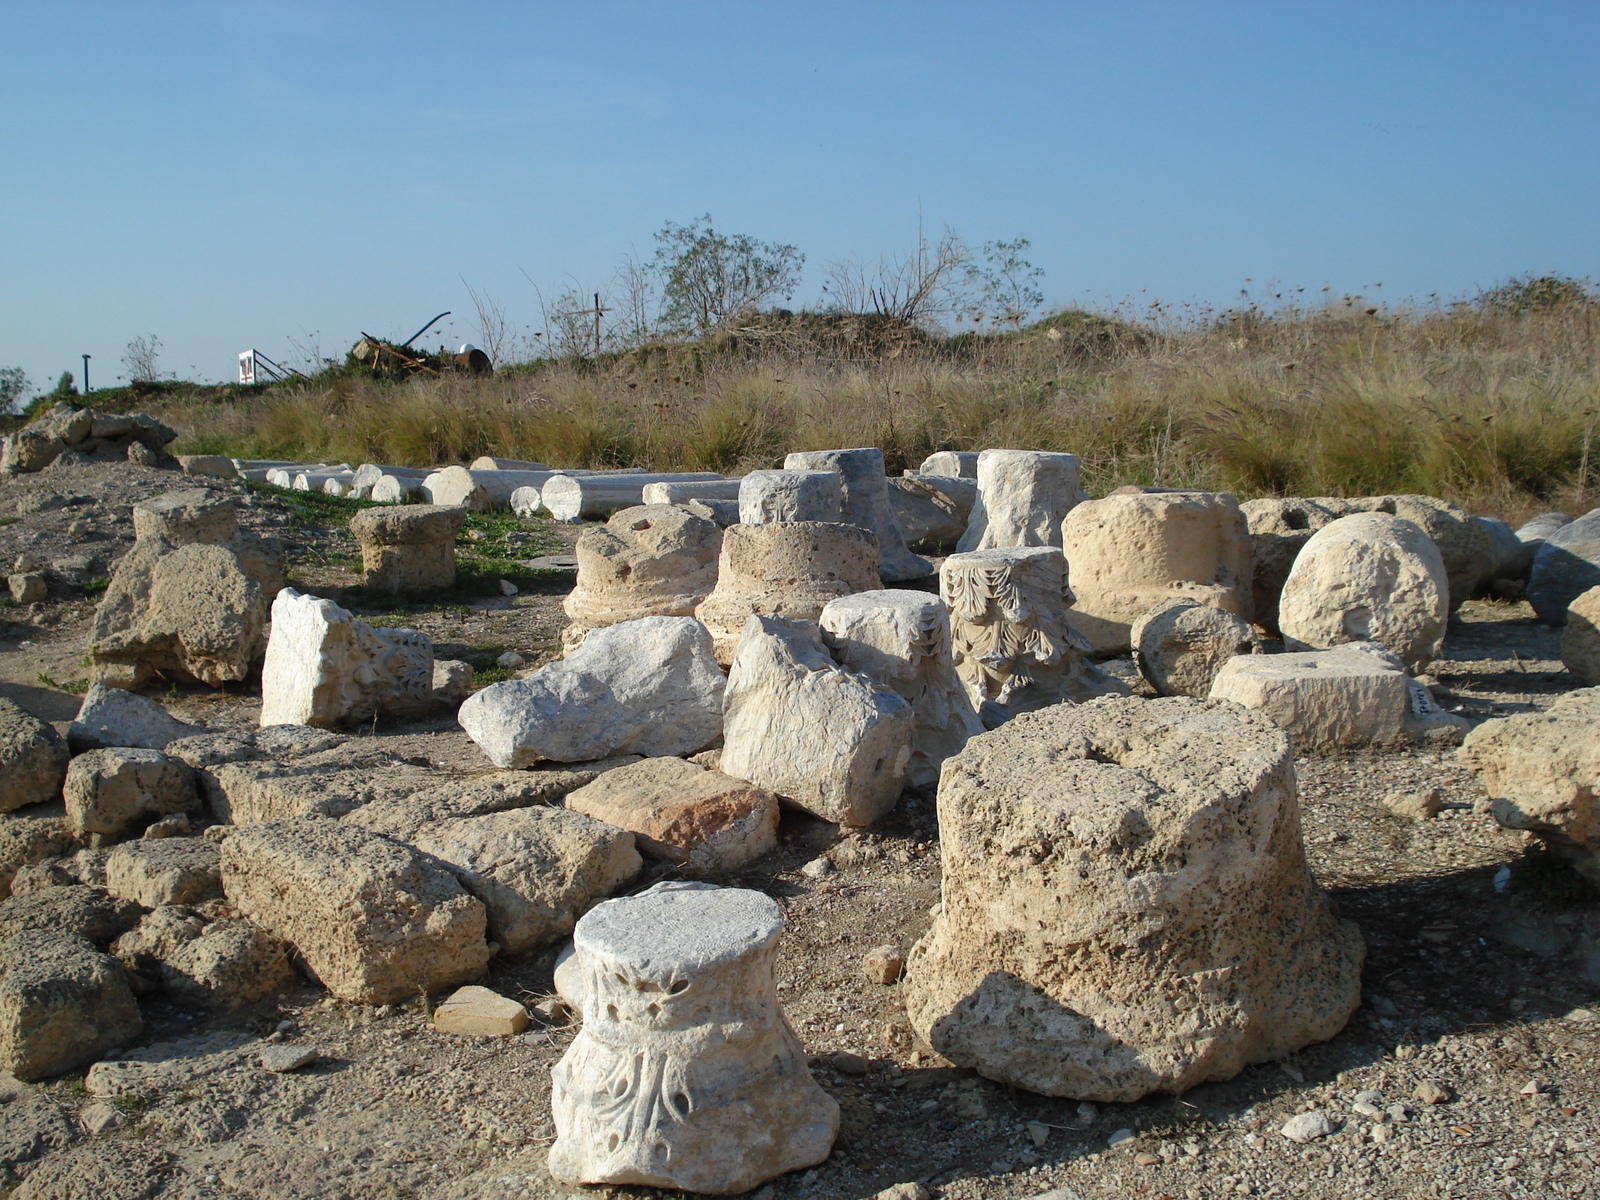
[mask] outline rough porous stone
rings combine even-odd
[[[566,795],[596,779],[595,771],[564,771],[542,770],[495,772],[491,774],[430,780],[418,790],[393,790],[393,794],[367,802],[342,818],[347,822],[400,841],[408,841],[420,830],[435,823],[538,805],[560,804]]]
[[[1111,698],[1031,713],[976,739],[945,767],[938,803],[943,869],[942,905],[929,932],[910,952],[903,989],[913,1029],[950,1061],[1028,1091],[1095,1101],[1132,1101],[1157,1090],[1177,1093],[1334,1036],[1359,1005],[1363,942],[1354,924],[1338,919],[1304,862],[1293,762],[1287,737],[1266,719],[1228,704],[1181,698]]]
[[[459,660],[435,660],[433,664],[432,683],[434,700],[437,704],[456,708],[470,693],[474,672],[470,664]]]
[[[285,762],[274,759],[251,758],[215,764],[198,772],[210,809],[218,821],[235,825],[254,825],[309,815],[340,817],[366,805],[403,800],[420,791],[438,786],[442,781],[439,773],[405,762],[381,750],[342,746],[298,756]]]
[[[1409,494],[1397,494],[1384,498],[1392,501],[1395,517],[1413,522],[1434,542],[1439,551],[1447,576],[1451,611],[1458,609],[1492,574],[1497,563],[1492,537],[1482,523],[1458,506],[1432,496]]]
[[[438,1032],[468,1036],[510,1036],[523,1032],[529,1024],[529,1015],[523,1005],[483,986],[471,985],[458,989],[436,1006],[432,1016],[432,1025]]]
[[[202,734],[203,730],[172,717],[158,702],[132,692],[95,682],[89,685],[79,710],[68,729],[68,744],[74,752],[103,748],[138,748],[162,751],[173,741]]]
[[[843,490],[841,521],[870,531],[877,539],[879,550],[879,576],[885,582],[892,583],[925,578],[933,573],[932,564],[907,549],[902,531],[896,523],[890,506],[883,454],[878,448],[854,448],[848,449],[789,453],[785,460],[785,470],[835,470],[840,472]]]
[[[1560,643],[1561,659],[1569,671],[1585,686],[1600,686],[1600,585],[1577,596],[1569,605]]]
[[[7,586],[13,601],[19,605],[27,605],[45,601],[48,597],[49,590],[46,576],[36,572],[11,573],[7,578]]]
[[[33,806],[27,809],[13,811],[0,820],[0,899],[11,894],[13,880],[19,871],[31,865],[72,853],[78,846],[78,841],[70,831],[63,802],[58,801],[52,804]]]
[[[976,465],[978,495],[970,514],[968,526],[956,547],[959,552],[1018,546],[1061,546],[1061,522],[1068,512],[1086,498],[1079,485],[1080,462],[1076,455],[1026,450],[986,449],[978,455]]]
[[[728,677],[720,770],[770,790],[785,800],[825,820],[852,827],[868,825],[892,809],[899,798],[911,754],[912,706],[888,688],[836,665],[811,622],[755,615],[749,617]]]
[[[1536,552],[1530,572],[1527,595],[1540,620],[1552,627],[1564,624],[1568,606],[1582,593],[1600,584],[1600,508],[1597,508],[1549,533]]]
[[[1469,726],[1464,719],[1438,709],[1425,687],[1405,674],[1398,657],[1376,643],[1350,643],[1331,650],[1233,658],[1222,665],[1209,692],[1212,699],[1225,699],[1262,712],[1289,735],[1297,753],[1324,753],[1356,746],[1400,746],[1422,741],[1438,744],[1457,744]]]
[[[1489,550],[1484,571],[1476,583],[1474,594],[1478,594],[1500,579],[1526,581],[1532,562],[1534,547],[1520,539],[1508,524],[1498,519],[1475,515],[1472,519],[1480,525],[1488,536]]]
[[[1097,653],[1124,653],[1131,648],[1131,625],[1157,604],[1179,595],[1219,607],[1247,620],[1251,617],[1251,549],[1246,523],[1234,498],[1225,492],[1177,491],[1112,495],[1075,506],[1061,524],[1061,543],[1069,565],[1077,601],[1072,620]]]
[[[552,1113],[558,1135],[549,1156],[550,1174],[567,1183],[641,1185],[714,1194],[743,1193],[776,1176],[821,1162],[829,1155],[838,1130],[839,1105],[810,1078],[803,1049],[789,1026],[777,996],[773,970],[784,919],[775,901],[755,891],[663,883],[638,896],[602,903],[579,923],[563,978],[583,1016],[582,1030],[552,1072]]]
[[[1251,546],[1252,572],[1252,620],[1270,634],[1277,635],[1279,598],[1296,556],[1315,532],[1336,520],[1359,512],[1394,511],[1391,498],[1290,497],[1253,499],[1239,505],[1246,522]]]
[[[220,851],[216,843],[198,837],[171,837],[156,840],[142,839],[125,843],[112,849],[106,860],[106,889],[111,895],[136,902],[147,909],[174,904],[192,904],[221,896]]]
[[[426,712],[433,702],[432,642],[426,635],[413,630],[373,628],[333,602],[284,587],[272,604],[272,630],[263,666],[260,723],[323,726],[369,721],[376,715],[413,716]]]
[[[1135,661],[1140,673],[1161,696],[1184,695],[1203,699],[1209,696],[1216,674],[1230,658],[1264,652],[1251,624],[1225,610],[1184,596],[1160,603],[1133,624],[1130,635]]]
[[[643,864],[631,833],[561,808],[527,807],[426,825],[411,837],[411,845],[452,869],[462,883],[486,907],[488,935],[507,953],[518,954],[568,935],[579,916],[597,900],[635,878]]]
[[[455,583],[455,540],[466,515],[463,508],[438,505],[398,505],[386,508],[365,509],[351,517],[349,527],[361,548],[366,589],[381,592],[405,593],[447,590]]]
[[[488,964],[484,905],[467,893],[449,869],[406,845],[340,822],[311,817],[240,829],[223,843],[221,866],[226,898],[240,914],[294,946],[319,981],[340,999],[377,1004],[413,999],[420,990],[437,991],[478,980]]]
[[[696,872],[734,871],[777,847],[778,807],[776,796],[768,790],[675,757],[651,758],[607,772],[565,797],[566,808],[633,833],[640,851]]]
[[[716,588],[696,609],[696,616],[712,633],[717,662],[730,666],[748,616],[760,614],[815,621],[828,602],[845,594],[882,588],[875,537],[869,532],[852,525],[797,521],[738,525],[725,529]]]
[[[842,474],[832,469],[805,469],[801,470],[754,470],[741,477],[739,495],[739,523],[751,525],[779,522],[812,522],[839,523],[843,517],[844,485]]]
[[[196,813],[202,807],[193,769],[154,750],[122,749],[91,750],[71,760],[65,780],[64,791],[69,827],[75,835],[94,834],[121,837],[139,831],[156,819],[175,813]]]
[[[1572,517],[1566,513],[1552,511],[1537,515],[1526,522],[1515,531],[1516,535],[1530,550],[1529,564],[1531,569],[1531,557],[1548,537],[1552,533],[1571,521]]]
[[[176,673],[215,686],[244,679],[264,653],[270,607],[283,582],[279,547],[239,531],[232,501],[205,490],[170,493],[134,506],[135,545],[117,565],[91,625],[88,648],[93,678],[112,687],[138,688],[160,673]]]
[[[715,587],[722,542],[721,527],[674,504],[633,506],[614,513],[604,526],[585,530],[576,543],[578,566],[575,587],[562,603],[570,622],[562,633],[563,647],[569,651],[581,644],[589,630],[649,616],[693,616],[696,607]]]
[[[0,813],[6,813],[30,805],[49,802],[60,797],[70,755],[67,745],[50,725],[40,720],[9,699],[0,697]]]
[[[1491,797],[1495,819],[1506,828],[1531,832],[1564,857],[1593,884],[1600,887],[1600,686],[1571,691],[1557,699],[1548,710],[1484,722],[1466,736],[1459,753]]]
[[[473,694],[459,709],[458,721],[496,766],[521,768],[543,760],[582,762],[623,754],[652,756],[689,754],[706,748],[720,732],[724,678],[713,655],[711,634],[694,618],[656,616],[596,629],[565,659],[546,665],[525,678],[494,684]]]
[[[862,674],[895,692],[912,707],[912,750],[904,781],[911,786],[935,786],[942,763],[984,728],[953,664],[949,612],[938,597],[921,591],[886,589],[851,594],[829,602],[818,618],[823,639],[834,659],[847,670]]]
[[[1126,686],[1108,676],[1088,660],[1088,642],[1067,620],[1066,612],[1075,602],[1062,552],[1050,546],[999,547],[949,556],[941,566],[940,596],[949,611],[954,665],[983,724],[991,729],[1018,713],[1066,701],[1081,702],[1102,695],[1127,693]]]
[[[7,941],[4,970],[0,977],[0,1069],[29,1082],[61,1075],[92,1063],[108,1051],[126,1046],[142,1032],[142,1018],[121,963],[80,936],[63,930],[29,930]]]
[[[889,504],[897,525],[909,546],[924,543],[937,547],[953,548],[964,534],[977,498],[976,480],[944,475],[906,475],[887,479]]]
[[[1324,649],[1350,642],[1375,641],[1395,653],[1407,670],[1419,671],[1439,653],[1446,627],[1449,585],[1442,560],[1433,541],[1413,522],[1383,513],[1364,513],[1341,518],[1312,535],[1296,559],[1281,595],[1279,621],[1286,648],[1293,650]]]
[[[107,946],[139,922],[140,910],[137,904],[111,895],[100,888],[81,884],[45,887],[13,896],[0,906],[0,951],[24,931],[66,931],[81,937],[99,947]]]

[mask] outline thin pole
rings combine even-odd
[[[83,391],[86,396],[90,390],[89,375],[89,362],[92,355],[86,354],[82,354],[83,366],[83,380],[84,384]]]
[[[601,348],[601,323],[602,311],[600,301],[600,294],[594,293],[595,317],[595,356],[598,360]]]

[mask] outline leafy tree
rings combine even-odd
[[[31,389],[28,379],[24,371],[17,367],[0,367],[0,414],[10,413]]]
[[[1013,239],[987,242],[982,249],[982,263],[968,264],[965,274],[969,292],[965,315],[976,325],[985,321],[1017,328],[1043,303],[1043,294],[1038,285],[1045,273],[1021,256],[1031,244],[1026,238],[1018,237]]]
[[[78,395],[74,377],[71,371],[64,371],[57,381],[53,390],[49,395],[51,399],[74,397]]]
[[[710,214],[682,226],[668,221],[655,236],[657,247],[651,266],[661,279],[662,323],[670,330],[699,334],[715,329],[737,315],[780,297],[788,300],[798,283],[804,256],[794,245],[762,242],[745,234],[725,235],[714,230]]]

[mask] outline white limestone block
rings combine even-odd
[[[432,644],[426,635],[413,631],[370,627],[333,602],[284,588],[272,603],[272,627],[263,668],[261,725],[332,726],[343,722],[368,720],[377,714],[414,715],[426,712],[432,701]]]
[[[753,890],[664,882],[639,895],[601,903],[577,923],[573,953],[559,971],[565,997],[583,1013],[582,1030],[552,1072],[551,1110],[558,1135],[549,1155],[549,1172],[564,1183],[638,1185],[714,1194],[743,1193],[778,1175],[821,1162],[830,1152],[838,1130],[839,1106],[809,1076],[803,1049],[783,1014],[776,992],[774,965],[784,920],[776,902]]]
[[[888,688],[839,667],[829,655],[813,622],[754,615],[747,620],[728,679],[723,718],[724,743],[719,768],[723,773],[767,788],[788,802],[826,820],[850,827],[867,826],[893,808],[900,795],[911,756],[912,707]]]
[[[1067,512],[1086,497],[1079,486],[1080,464],[1077,455],[1026,450],[986,449],[978,455],[976,470],[979,493],[965,533],[956,547],[961,552],[1012,546],[1061,546],[1061,522]]]
[[[1425,687],[1406,675],[1397,656],[1375,643],[1350,643],[1329,650],[1268,655],[1243,655],[1230,659],[1219,669],[1210,691],[1211,699],[1226,699],[1263,712],[1289,735],[1297,754],[1322,753],[1355,746],[1396,746],[1423,740],[1459,742],[1468,724],[1463,719],[1439,710]]]
[[[714,741],[720,730],[725,680],[713,654],[711,636],[701,623],[689,617],[653,616],[593,630],[576,651],[524,678],[493,684],[473,694],[462,704],[457,721],[497,766],[522,768],[544,760],[583,762],[627,754],[650,756],[694,754]]]
[[[912,750],[906,773],[908,786],[935,786],[943,760],[956,753],[983,728],[953,664],[948,612],[939,597],[919,591],[883,589],[852,594],[829,602],[819,618],[823,639],[836,661],[846,669],[863,674],[900,695],[912,708]]]
[[[841,473],[831,470],[758,470],[749,472],[740,481],[739,494],[740,523],[750,525],[780,522],[840,522],[843,505],[843,481]]]

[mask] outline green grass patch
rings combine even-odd
[[[89,680],[78,680],[60,683],[44,672],[39,672],[36,676],[37,682],[46,687],[69,694],[78,695],[84,694],[90,685]]]
[[[254,481],[245,481],[244,486],[286,512],[289,518],[287,528],[293,530],[310,525],[330,527],[347,525],[350,518],[363,509],[380,506],[371,501],[333,496],[319,492],[303,492]]]
[[[97,577],[79,585],[79,591],[88,596],[95,596],[104,593],[110,584],[110,577]]]

